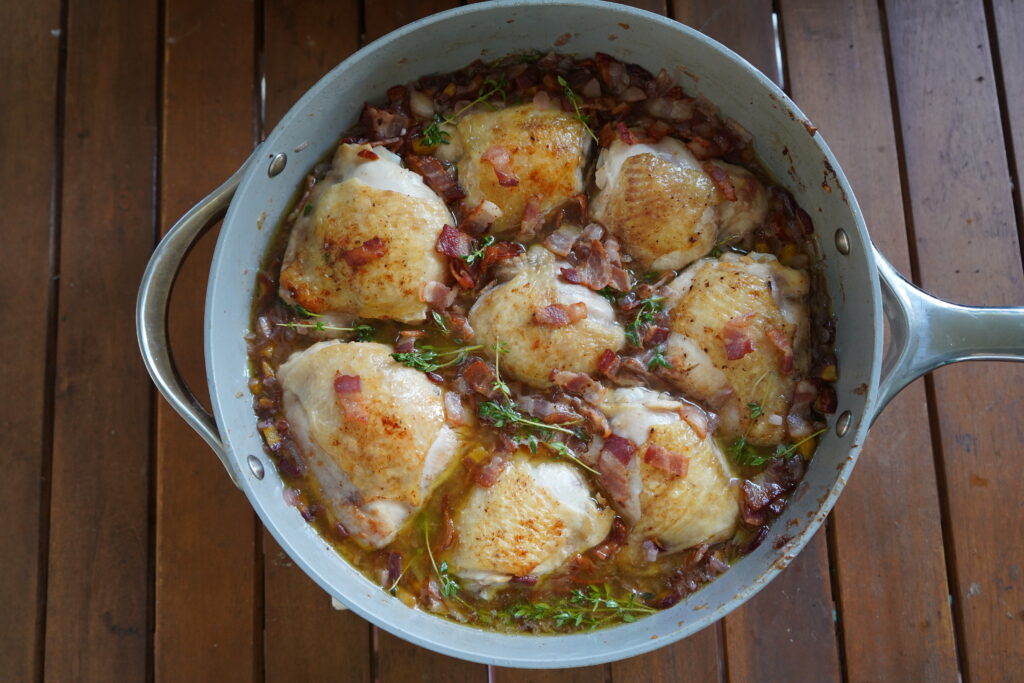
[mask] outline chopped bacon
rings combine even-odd
[[[494,455],[486,463],[476,469],[474,481],[484,488],[488,488],[494,485],[508,464],[508,460],[498,455]]]
[[[453,304],[457,291],[437,281],[427,281],[421,288],[419,296],[420,300],[435,309],[440,310],[444,310]]]
[[[469,254],[472,241],[472,237],[459,229],[445,223],[435,245],[435,249],[437,252],[452,258],[459,258]]]
[[[361,121],[370,131],[372,136],[377,139],[394,138],[403,135],[411,124],[410,118],[403,114],[386,109],[379,109],[365,104],[361,116]]]
[[[812,381],[804,379],[798,382],[795,388],[792,404],[786,419],[789,437],[795,440],[804,438],[813,433],[813,425],[810,418],[810,408],[818,395],[818,388]]]
[[[454,544],[456,537],[456,528],[451,513],[448,496],[444,495],[442,499],[442,529],[445,531],[440,544],[438,550],[445,550],[449,548]]]
[[[610,283],[612,276],[612,266],[602,243],[596,239],[589,243],[589,250],[586,260],[578,265],[579,276],[582,284],[595,291],[602,289]]]
[[[524,207],[522,221],[520,230],[520,234],[525,240],[529,240],[533,238],[544,223],[545,214],[540,210],[542,197],[535,195],[530,197]]]
[[[517,585],[532,586],[538,582],[538,577],[535,575],[525,575],[523,576],[512,576],[509,580],[509,584]]]
[[[549,376],[550,381],[572,395],[578,396],[595,405],[600,402],[604,394],[602,385],[586,374],[553,369]]]
[[[621,362],[617,354],[612,349],[605,349],[602,353],[598,360],[598,368],[605,375],[610,377],[615,374],[619,367]]]
[[[634,520],[639,517],[640,512],[639,497],[634,494],[631,485],[631,476],[626,464],[606,448],[601,451],[597,461],[597,468],[600,473],[600,482],[610,497],[629,518]]]
[[[643,337],[643,342],[645,346],[650,346],[660,344],[664,342],[668,339],[670,331],[669,328],[658,325],[652,325],[647,327]]]
[[[514,258],[525,252],[525,248],[520,244],[516,242],[506,241],[500,241],[486,248],[481,264],[481,269],[484,271],[492,265],[499,262]]]
[[[610,453],[624,465],[628,464],[636,452],[636,445],[630,440],[613,434],[606,439],[602,449]]]
[[[499,185],[506,187],[513,187],[519,185],[519,180],[511,167],[511,152],[506,148],[499,145],[494,145],[484,152],[480,160],[491,165],[497,178]]]
[[[711,161],[705,161],[702,165],[703,170],[709,175],[717,188],[726,200],[735,202],[737,198],[734,186],[731,178],[727,172],[719,166]]]
[[[578,399],[577,399],[576,411],[585,418],[591,427],[593,432],[604,438],[608,437],[612,434],[610,425],[604,413]],[[603,394],[604,390],[600,385],[597,385]]]
[[[637,140],[633,134],[623,121],[618,121],[616,124],[616,129],[620,138],[625,144],[630,145],[637,144]]]
[[[571,284],[581,284],[582,280],[579,273],[575,268],[563,267],[560,270],[560,274],[563,280]]]
[[[587,308],[585,303],[577,302],[570,305],[560,304],[553,304],[534,311],[532,318],[534,323],[554,327],[561,327],[574,323],[587,317]]]
[[[337,401],[343,409],[345,419],[350,421],[368,423],[368,415],[361,396],[362,389],[360,377],[355,375],[346,375],[336,374],[333,385]]]
[[[613,520],[609,533],[605,540],[600,544],[592,549],[589,554],[600,560],[605,560],[614,555],[625,544],[628,537],[628,531],[624,522],[621,517],[616,516]]]
[[[458,227],[474,234],[479,234],[483,232],[499,218],[503,215],[502,209],[489,200],[484,200],[463,217]]]
[[[474,390],[487,398],[492,398],[495,394],[494,384],[496,379],[496,376],[492,368],[485,362],[478,358],[473,358],[462,368],[462,376],[470,387]]]
[[[385,255],[388,251],[388,245],[379,237],[373,237],[355,248],[341,251],[341,258],[351,267],[355,268],[364,265]]]
[[[650,444],[643,456],[643,461],[652,466],[676,477],[685,478],[688,471],[689,463],[689,457],[681,453],[670,451],[656,444]]]
[[[412,353],[415,349],[416,337],[408,336],[399,334],[400,335],[395,345],[395,353]]]
[[[610,286],[620,292],[626,292],[630,290],[631,286],[630,276],[626,270],[619,266],[615,266],[613,265],[611,269]]]
[[[475,279],[467,264],[461,259],[449,259],[449,271],[456,282],[462,289],[473,289],[476,285]]]
[[[563,257],[568,256],[577,240],[577,236],[574,230],[563,228],[559,228],[546,237],[543,244],[547,249],[558,256]]]
[[[463,199],[466,195],[438,158],[428,155],[417,155],[413,154],[405,157],[406,166],[423,177],[426,184],[448,204]]]
[[[450,329],[455,337],[465,342],[474,337],[474,331],[470,325],[466,316],[458,313],[450,313],[447,322]]]
[[[468,424],[466,411],[460,394],[453,391],[449,391],[444,394],[444,405],[447,422],[455,426],[463,426]]]
[[[781,352],[780,367],[780,371],[784,376],[789,374],[793,371],[794,354],[791,341],[784,329],[774,327],[766,330],[766,335],[771,343]]]
[[[371,160],[371,161],[379,159],[379,157],[376,153],[369,149],[362,149],[356,155],[364,159]]]
[[[727,360],[737,360],[754,351],[753,343],[746,329],[752,321],[754,313],[749,313],[744,315],[735,317],[726,323],[723,328],[723,334]]]

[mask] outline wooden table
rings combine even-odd
[[[711,628],[652,654],[610,665],[552,673],[493,669],[435,655],[375,629],[351,613],[332,611],[329,600],[275,545],[207,448],[154,393],[136,349],[133,312],[138,280],[156,240],[186,209],[229,174],[308,86],[358,46],[412,20],[455,4],[446,0],[403,1],[163,0],[159,2],[0,2],[0,113],[0,195],[8,255],[0,272],[4,449],[0,450],[0,507],[7,517],[0,534],[0,669],[5,680],[137,680],[552,681],[947,680],[1021,680],[1024,675],[1024,422],[1024,367],[984,363],[946,369],[906,390],[879,420],[853,477],[829,522],[791,568],[748,604]],[[876,241],[897,266],[938,295],[973,304],[1023,305],[1020,180],[1024,172],[1024,3],[1019,0],[892,0],[823,4],[815,0],[769,0],[648,0],[636,3],[699,28],[735,49],[786,88],[824,134],[849,175]],[[194,250],[176,289],[171,316],[176,357],[192,387],[204,386],[201,349],[203,296],[214,234]]]

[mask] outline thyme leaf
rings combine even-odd
[[[428,526],[424,526],[424,542],[430,561],[439,580],[441,585],[441,592],[446,597],[453,597],[458,599],[458,594],[461,588],[457,581],[449,576],[449,568],[447,562],[443,560],[439,566],[434,557],[430,543]]]
[[[276,323],[276,326],[296,329],[300,328],[305,329],[311,329],[317,331],[331,331],[354,332],[357,341],[369,341],[374,337],[376,330],[372,325],[366,324],[360,324],[353,327],[345,327],[335,326],[327,324],[323,321],[318,321],[311,323],[299,323],[294,321],[286,323]]]
[[[501,616],[508,621],[517,622],[550,622],[559,627],[567,626],[596,628],[604,624],[615,621],[632,622],[642,615],[658,611],[638,601],[636,594],[630,593],[628,597],[623,599],[615,598],[607,585],[597,586],[592,585],[586,588],[574,589],[569,595],[552,602],[519,602],[502,611]]]
[[[455,365],[464,361],[470,352],[483,348],[483,345],[463,346],[447,349],[442,349],[429,345],[414,347],[412,351],[391,353],[391,358],[409,367],[426,372],[434,372],[439,369]]]
[[[636,314],[633,320],[625,326],[625,337],[635,346],[641,346],[641,335],[644,327],[653,322],[655,314],[661,311],[663,306],[664,297],[651,297],[646,299],[642,299],[636,309]]]
[[[495,240],[494,236],[488,235],[479,242],[477,248],[468,254],[461,257],[468,265],[471,265],[477,261],[482,259],[487,248],[494,244]]]
[[[655,369],[659,367],[666,368],[673,368],[672,363],[664,355],[664,345],[660,345],[654,348],[654,353],[648,363],[648,369]]]
[[[578,97],[561,75],[557,77],[558,84],[562,87],[567,100],[572,104],[575,113],[574,116],[584,127],[589,136],[596,142],[598,142],[598,138],[590,126],[590,117],[582,113],[579,106]]]

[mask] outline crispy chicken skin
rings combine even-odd
[[[766,193],[759,181],[746,170],[717,160],[712,162],[723,169],[732,181],[736,195],[736,201],[726,200],[702,165],[680,141],[668,136],[658,143],[629,145],[618,139],[599,155],[595,179],[598,190],[591,207],[591,216],[623,241],[627,251],[644,267],[656,270],[679,269],[708,254],[718,242],[738,239],[764,220],[767,210]]]
[[[459,181],[466,194],[465,205],[473,207],[488,199],[499,207],[501,215],[490,228],[493,233],[506,233],[519,228],[528,204],[533,200],[535,210],[545,214],[584,189],[583,172],[591,142],[585,128],[573,115],[554,108],[541,108],[529,103],[490,111],[480,108],[464,116],[457,124],[457,140],[453,140],[453,149],[461,149],[462,153],[457,165]],[[505,182],[510,184],[515,178],[516,184],[502,185],[493,163],[484,159],[494,149],[507,151],[509,158],[507,166],[499,164],[499,169],[507,169],[509,177]]]
[[[501,341],[508,348],[501,358],[501,368],[517,379],[537,388],[548,388],[551,384],[548,376],[554,368],[572,372],[594,373],[599,357],[605,349],[619,350],[624,344],[624,331],[616,321],[613,309],[607,300],[585,287],[564,282],[559,279],[559,262],[542,246],[535,246],[517,260],[518,270],[512,279],[496,286],[482,294],[469,312],[469,320],[476,334],[475,340],[493,349],[494,342]],[[586,306],[587,314],[585,318],[561,327],[554,327],[534,322],[535,313],[552,304],[570,305],[581,302]]]
[[[807,296],[810,282],[807,273],[781,265],[774,256],[756,253],[744,256],[728,253],[719,260],[704,260],[694,264],[669,285],[679,296],[669,312],[670,332],[665,354],[673,367],[662,372],[687,396],[704,402],[721,417],[720,434],[735,437],[743,435],[753,444],[774,445],[786,439],[786,418],[792,403],[796,378],[806,375],[810,363]],[[779,345],[792,347],[791,369],[785,370],[785,352]],[[732,355],[741,357],[729,359],[729,343],[740,346]],[[751,404],[756,402],[760,415],[752,419]]]
[[[456,574],[478,586],[503,583],[515,576],[541,576],[559,567],[572,556],[598,543],[608,535],[615,512],[598,504],[582,474],[571,464],[532,456],[523,448],[512,459],[492,486],[475,488],[454,517],[459,538],[448,561]]]
[[[315,313],[340,313],[360,317],[389,319],[412,323],[423,321],[428,309],[420,297],[421,288],[429,281],[443,281],[447,276],[445,259],[433,249],[444,224],[453,222],[445,203],[426,186],[419,175],[402,167],[397,157],[379,146],[344,144],[338,148],[330,174],[313,189],[312,211],[297,218],[282,264],[280,294],[286,302],[298,304]],[[362,257],[368,246],[372,246],[369,255]]]
[[[293,355],[279,370],[285,413],[327,505],[358,543],[367,548],[378,548],[390,542],[408,518],[420,508],[459,447],[455,432],[445,424],[442,390],[417,371],[399,364],[390,357],[391,347],[380,343],[321,342]],[[338,377],[358,377],[359,391],[338,392]]]
[[[631,500],[620,508],[624,516],[633,526],[628,538],[626,551],[633,562],[638,560],[642,543],[652,538],[667,552],[675,552],[702,543],[713,543],[726,540],[734,534],[739,516],[738,492],[730,484],[732,470],[711,435],[703,438],[678,414],[679,402],[666,395],[642,388],[625,388],[610,392],[602,406],[608,416],[614,434],[631,440],[638,448],[628,467]],[[651,446],[682,456],[687,462],[684,474],[674,474],[650,463],[644,455]]]

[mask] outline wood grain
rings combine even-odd
[[[491,667],[490,683],[604,683],[609,679],[610,669],[606,664],[601,666],[581,667],[565,669],[532,670]]]
[[[916,241],[917,261],[922,285],[940,296],[972,304],[1007,305],[1024,303],[1024,280],[1012,202],[1003,129],[1001,125],[985,16],[981,3],[885,3],[906,170],[906,185]],[[1019,465],[1020,446],[1024,439],[1019,407],[1024,393],[1024,367],[1006,365],[976,364],[939,370],[932,379],[942,478],[947,499],[949,547],[953,562],[952,591],[964,677],[976,680],[1012,680],[1024,669],[1024,545],[1016,541],[1024,532],[1024,471]]]
[[[399,639],[380,629],[375,629],[376,646],[375,679],[381,683],[410,683],[416,681],[427,683],[486,683],[488,679],[487,667],[453,658],[433,652]]]
[[[782,83],[776,57],[774,31],[772,25],[772,3],[765,0],[739,0],[724,3],[717,0],[673,0],[673,15],[675,19],[717,40],[738,53],[776,83]]]
[[[264,561],[265,677],[266,681],[329,680],[343,676],[347,682],[371,681],[371,626],[352,612],[333,610],[329,596],[296,567],[265,530],[263,536]],[[328,5],[315,1],[295,2],[268,0],[264,6],[264,69],[266,92],[264,136],[300,96],[323,75],[358,47],[358,2],[354,0]]]
[[[990,33],[994,30],[998,46],[999,74],[1004,102],[1005,127],[1004,134],[1008,149],[1012,150],[1014,165],[1010,170],[1015,179],[1014,190],[1019,239],[1024,240],[1024,205],[1022,201],[1021,183],[1024,179],[1024,68],[1024,38],[1024,3],[1020,0],[991,0],[992,10]]]
[[[4,235],[8,244],[17,245],[18,258],[8,259],[0,273],[0,346],[9,354],[0,365],[0,386],[18,388],[0,398],[0,430],[6,435],[5,446],[0,452],[0,469],[5,475],[0,491],[0,510],[22,510],[23,514],[9,515],[0,531],[0,555],[3,559],[4,579],[0,583],[0,603],[5,607],[0,622],[0,670],[11,680],[30,680],[41,670],[40,650],[40,586],[41,544],[46,540],[49,498],[44,495],[52,429],[47,369],[52,333],[50,329],[51,307],[55,291],[50,242],[59,234],[51,229],[58,217],[51,202],[58,183],[58,143],[54,123],[57,112],[60,33],[60,3],[53,0],[41,3],[0,3],[0,64],[6,86],[0,90],[0,107],[5,120],[0,129],[0,204],[4,209]]]
[[[919,382],[902,392],[875,424],[856,469],[833,514],[834,545],[847,673],[851,680],[956,680],[957,666],[942,539],[941,516],[924,384]],[[910,266],[896,143],[880,18],[876,5],[848,2],[825,7],[811,0],[791,0],[785,4],[786,56],[794,98],[823,134],[850,179],[874,241],[896,267],[909,274]],[[824,236],[832,233],[831,226],[818,225]]]
[[[722,622],[719,622],[682,640],[647,654],[611,663],[612,683],[701,683],[725,680],[725,660],[723,648]]]
[[[160,680],[250,680],[258,672],[257,651],[261,630],[257,625],[254,600],[258,590],[255,549],[255,516],[242,494],[234,487],[215,455],[163,401],[159,402],[157,439],[155,679]],[[252,4],[239,0],[166,0],[164,25],[163,132],[160,149],[161,231],[166,231],[186,210],[235,170],[251,149],[254,111],[254,17]],[[173,292],[169,320],[172,348],[185,380],[202,396],[206,396],[202,341],[204,298],[214,237],[211,233],[189,255]]]
[[[157,18],[152,6],[103,0],[87,5],[69,5],[63,157],[64,161],[58,323],[55,369],[51,515],[46,624],[45,676],[54,681],[144,680],[147,674],[149,592],[150,384],[137,353],[133,321],[136,287],[153,244],[152,156],[156,138],[155,53]],[[110,35],[133,36],[133,40],[110,40]]]

